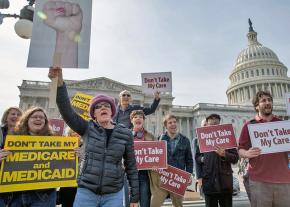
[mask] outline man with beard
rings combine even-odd
[[[239,141],[239,153],[241,157],[249,159],[249,167],[248,171],[249,175],[249,184],[251,199],[251,207],[284,207],[289,206],[290,200],[290,170],[288,167],[288,152],[283,152],[267,154],[261,154],[260,148],[252,147],[248,129],[248,124],[262,123],[269,122],[282,121],[272,114],[273,106],[273,98],[269,92],[259,91],[253,99],[253,104],[257,113],[254,119],[251,120],[244,125],[242,129]]]

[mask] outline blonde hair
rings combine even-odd
[[[171,114],[167,114],[164,118],[163,123],[165,128],[167,125],[167,123],[169,119],[173,119],[177,120],[177,117],[175,115]]]
[[[45,124],[43,128],[39,134],[37,135],[47,135],[52,136],[53,134],[53,133],[49,125],[47,116],[44,110],[45,109],[43,109],[39,107],[32,107],[24,112],[24,113],[20,119],[17,123],[15,129],[15,133],[19,135],[27,135],[31,134],[29,132],[28,121],[32,114],[39,111],[42,112],[45,116]]]
[[[22,116],[23,112],[19,107],[9,107],[9,108],[5,110],[1,119],[1,123],[2,125],[6,125],[7,123],[7,119],[9,114],[11,110],[17,110]]]

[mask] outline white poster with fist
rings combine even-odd
[[[36,3],[33,22],[33,31],[30,46],[27,67],[32,67],[47,68],[54,65],[53,62],[54,53],[60,55],[61,68],[89,68],[90,37],[91,30],[92,0],[87,0],[83,1],[79,0],[37,0]]]

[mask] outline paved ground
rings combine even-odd
[[[234,174],[237,178],[238,178],[240,187],[240,192],[238,195],[234,196],[233,197],[233,206],[236,207],[250,207],[250,205],[245,189],[243,184],[243,180],[241,176],[237,175],[238,168],[236,167],[233,168]],[[198,207],[205,206],[204,200],[202,199],[200,199],[199,193],[196,192],[186,191],[184,198],[184,207]],[[172,204],[169,199],[168,201],[164,203],[163,207],[171,207],[172,205]]]

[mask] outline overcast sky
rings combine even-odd
[[[290,31],[289,27],[290,17],[290,1],[284,0],[245,0],[241,1],[225,0],[99,0],[93,0],[93,6],[91,38],[91,52],[89,69],[65,69],[64,74],[65,79],[80,80],[103,76],[127,84],[141,84],[141,72],[164,72],[171,71],[173,75],[173,87],[174,105],[194,105],[198,103],[227,103],[227,98],[225,92],[230,83],[228,77],[233,68],[236,58],[241,50],[247,47],[248,17],[252,19],[254,29],[258,34],[258,41],[265,46],[272,49],[286,66],[290,67]],[[35,80],[48,81],[47,75],[48,69],[26,68],[29,46],[29,40],[20,39],[14,31],[15,19],[6,18],[0,28],[0,61],[1,65],[0,74],[0,86],[1,90],[0,107],[0,116],[7,107],[19,104],[19,91],[17,87],[21,85],[22,80]],[[0,11],[4,13],[18,13],[25,4],[27,0],[10,0],[10,9]]]

